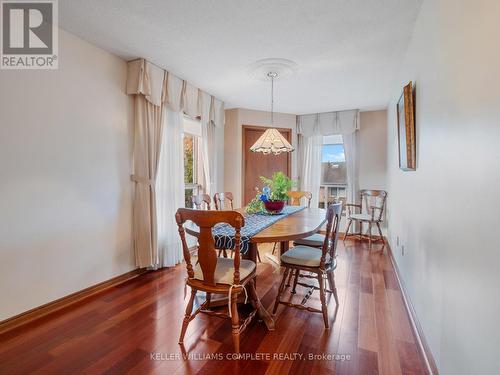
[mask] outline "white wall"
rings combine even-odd
[[[242,172],[242,125],[261,126],[270,126],[270,112],[238,108],[236,109],[230,109],[225,111],[224,148],[224,190],[233,192],[235,200],[235,206],[240,208],[242,199],[242,181],[243,177]],[[292,129],[292,146],[297,148],[296,119],[296,115],[280,113],[274,113],[274,126],[281,128],[287,128]],[[297,172],[297,152],[292,152],[291,170],[292,174],[291,178],[296,180],[298,175]]]
[[[388,139],[389,232],[391,245],[411,299],[441,374],[500,374],[500,327],[497,323],[500,315],[499,274],[500,254],[500,218],[498,206],[500,179],[500,90],[500,22],[500,2],[493,0],[425,0],[422,7],[399,79],[399,85],[393,90],[393,100],[389,109]],[[417,171],[405,172],[398,169],[395,105],[403,87],[410,79],[416,82]],[[397,235],[405,248],[405,256],[396,243]]]
[[[360,189],[364,189],[387,190],[387,110],[378,110],[376,111],[368,111],[360,113],[360,127],[356,139],[357,143],[356,147],[358,164],[358,180]],[[383,234],[386,235],[387,220],[384,213],[384,221],[381,226]],[[345,230],[347,226],[347,219],[341,223],[341,230]],[[376,228],[372,228],[372,233],[377,237],[379,234]],[[366,230],[366,226],[362,229]]]
[[[357,149],[359,165],[359,185],[361,189],[367,189],[386,190],[387,152],[387,110],[380,110],[378,111],[369,111],[360,113],[360,129],[357,136]]]
[[[129,178],[131,167],[131,101],[125,94],[126,62],[64,31],[59,30],[60,52],[59,71],[0,71],[0,320],[4,319],[134,269],[131,234],[132,188]]]

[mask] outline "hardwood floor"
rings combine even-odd
[[[210,374],[214,373],[289,374],[425,374],[424,363],[419,354],[395,275],[388,255],[377,252],[380,246],[374,245],[372,255],[368,251],[368,244],[349,239],[344,247],[339,240],[339,262],[336,276],[340,305],[336,311],[333,297],[328,302],[331,330],[324,330],[322,315],[279,306],[276,318],[276,331],[268,332],[262,322],[254,321],[241,336],[241,355],[254,357],[235,360],[231,359],[232,342],[230,321],[199,315],[190,323],[185,340],[186,354],[192,358],[183,361],[181,349],[177,343],[185,307],[184,292],[185,267],[180,267],[148,273],[52,315],[0,336],[0,374],[102,374],[166,374]],[[264,306],[270,311],[275,298],[280,277],[279,271],[269,263],[259,263],[257,288]],[[315,307],[321,306],[316,291],[307,303]],[[300,302],[305,292],[305,288],[297,287],[297,294],[292,298]],[[260,246],[261,256],[273,246]],[[339,360],[331,360],[335,353],[343,357]],[[292,297],[288,288],[284,296]]]

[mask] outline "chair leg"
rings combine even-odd
[[[278,292],[273,309],[273,310],[272,314],[275,315],[280,301],[281,295],[282,295],[287,277],[290,270],[289,268],[285,268],[285,269],[282,280],[279,287]]]
[[[343,241],[345,242],[346,239],[349,233],[349,229],[350,229],[352,223],[352,219],[349,219],[345,234],[344,235]]]
[[[292,269],[291,270],[288,276],[287,282],[285,286],[286,288],[290,287],[291,280],[293,276],[296,271],[297,270]]]
[[[224,258],[227,258],[227,254],[226,249],[219,249],[218,256],[219,257],[221,257],[222,254]]]
[[[372,224],[370,221],[368,225],[369,243],[369,251],[371,251],[372,247]]]
[[[278,243],[276,241],[273,246],[272,253],[272,255],[274,255],[276,250],[276,247]]]
[[[336,304],[339,305],[338,295],[336,285],[335,283],[333,271],[329,271],[331,272],[327,272],[327,276],[330,289],[332,291]]]
[[[377,226],[380,237],[381,240],[384,245],[385,245],[385,241],[381,230],[380,223],[378,222],[377,221],[376,226]]]
[[[359,227],[359,239],[362,240],[363,230],[363,222],[361,221],[358,222],[359,224],[358,223]]]
[[[206,293],[206,299],[207,304],[206,306],[208,310],[210,308],[211,298],[211,293],[207,292]]]
[[[293,294],[297,293],[296,292],[296,287],[297,285],[300,272],[300,271],[298,268],[295,272],[295,276],[293,286],[293,288],[291,292]]]
[[[179,340],[179,344],[183,344],[184,337],[188,326],[190,321],[191,314],[192,312],[194,299],[196,295],[196,289],[191,288],[191,294],[190,298],[186,307],[185,315],[182,326]]]
[[[239,318],[237,306],[238,293],[232,293],[231,298],[231,312],[232,318],[231,316],[232,324],[232,334],[234,346],[234,350],[236,354],[240,352],[240,333],[239,329],[240,327],[239,322]]]
[[[257,251],[256,250],[257,254],[257,258],[258,262],[262,263],[260,255],[258,248],[256,249]]]
[[[325,329],[329,329],[328,315],[328,311],[327,309],[325,292],[323,275],[320,273],[317,278],[319,283],[320,291],[320,298],[322,307],[322,311],[325,327]]]

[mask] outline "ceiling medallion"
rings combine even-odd
[[[250,65],[248,70],[250,75],[254,77],[255,79],[263,81],[269,81],[270,79],[269,72],[274,72],[278,74],[280,81],[286,79],[296,73],[297,69],[297,64],[291,60],[280,58],[265,58],[267,59],[262,59],[255,62]]]

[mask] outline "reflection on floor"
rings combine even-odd
[[[337,311],[332,297],[329,302],[331,330],[325,331],[321,315],[279,306],[276,320],[276,330],[269,333],[261,322],[254,321],[243,334],[241,340],[241,352],[249,357],[238,361],[231,357],[232,343],[230,321],[199,315],[192,321],[186,335],[185,344],[190,360],[183,360],[177,342],[185,306],[184,295],[185,270],[182,266],[150,273],[90,298],[77,305],[19,329],[0,336],[0,373],[18,374],[35,373],[100,373],[121,374],[128,373],[211,374],[215,373],[292,374],[326,373],[347,374],[376,374],[425,373],[410,326],[393,268],[386,253],[377,252],[377,245],[370,254],[366,243],[350,240],[343,246],[340,240],[339,261],[336,280],[339,291],[340,305]],[[266,261],[266,256],[260,256],[264,262],[258,264],[258,292],[266,308],[270,311],[275,298],[280,277],[279,269]],[[319,307],[319,298],[316,292],[307,304]],[[298,293],[294,298],[300,301],[306,292],[306,288],[298,287]],[[261,255],[272,250],[272,245],[260,246]],[[288,290],[285,295],[292,297]]]

